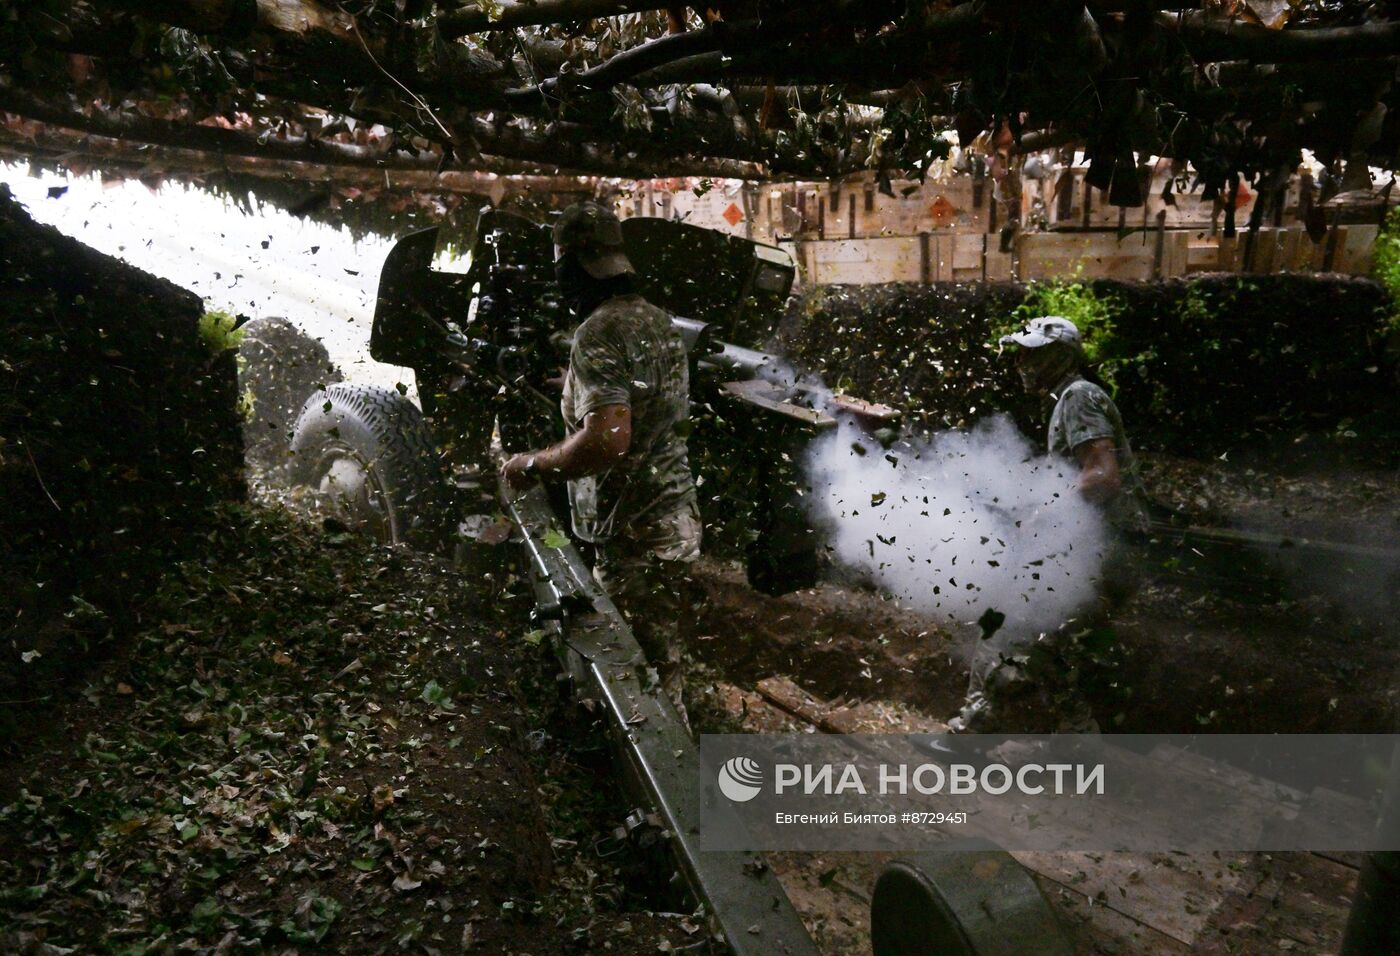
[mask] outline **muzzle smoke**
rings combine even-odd
[[[1058,459],[1038,456],[1007,417],[983,420],[969,432],[942,432],[925,441],[904,441],[886,450],[855,426],[846,424],[811,446],[808,460],[814,515],[836,560],[916,610],[952,622],[1029,635],[1055,630],[1094,601],[1107,533],[1101,514],[1076,492],[1074,466]]]

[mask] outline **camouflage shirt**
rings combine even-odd
[[[589,413],[608,405],[626,405],[631,411],[631,445],[622,462],[608,471],[568,483],[575,532],[585,540],[601,544],[615,537],[654,538],[652,531],[674,522],[678,514],[696,514],[696,490],[688,462],[689,376],[685,344],[666,313],[636,294],[613,297],[596,308],[576,330],[560,408],[570,433],[578,430]],[[683,551],[699,551],[697,541]]]
[[[1121,480],[1121,491],[1105,508],[1109,521],[1118,529],[1140,531],[1146,528],[1145,496],[1137,464],[1116,405],[1104,389],[1074,373],[1050,393],[1057,400],[1049,424],[1047,442],[1049,453],[1075,460],[1074,450],[1084,443],[1104,438],[1112,439],[1116,450]]]

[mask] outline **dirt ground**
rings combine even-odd
[[[325,952],[655,953],[704,939],[697,921],[661,911],[674,908],[650,860],[609,836],[629,806],[616,790],[605,749],[563,708],[528,635],[526,608],[489,580],[464,584],[444,563],[306,527],[275,511],[231,508],[200,559],[174,568],[154,594],[135,596],[142,625],[106,660],[73,681],[66,700],[29,714],[0,761],[0,951],[16,953]]]
[[[1171,550],[1157,553],[1143,585],[1112,622],[1123,653],[1112,691],[1091,700],[1102,726],[1115,732],[1376,733],[1395,729],[1400,650],[1394,615],[1328,580],[1258,553],[1228,551],[1207,561],[1173,562]],[[773,599],[750,590],[738,565],[706,560],[698,575],[707,597],[694,650],[702,664],[690,691],[705,702],[695,710],[700,731],[811,732],[815,727],[772,703],[788,687],[822,700],[820,711],[846,722],[820,728],[868,731],[937,730],[961,703],[966,684],[965,651],[973,637],[954,634],[867,587],[834,582]],[[1037,877],[1081,954],[1336,952],[1355,879],[1354,865],[1305,854],[1245,854],[1216,862],[1103,856],[1075,868],[1053,860]],[[1327,536],[1327,540],[1395,548],[1400,541],[1400,475],[1375,473],[1284,476],[1230,463],[1148,458],[1145,471],[1153,496],[1199,525]],[[885,858],[867,854],[775,854],[772,863],[825,954],[861,953],[869,944],[868,896]],[[1085,889],[1120,870],[1133,874],[1109,907]],[[1378,560],[1381,577],[1397,570]]]
[[[1102,726],[1120,732],[1388,732],[1395,726],[1400,655],[1395,619],[1372,585],[1400,573],[1400,553],[1370,559],[1361,582],[1330,581],[1313,569],[1284,565],[1269,548],[1223,550],[1204,556],[1185,548],[1161,544],[1146,554],[1143,585],[1112,622],[1122,655],[1120,687],[1097,703]],[[973,639],[900,607],[895,600],[858,584],[831,583],[774,599],[752,592],[736,565],[706,560],[699,575],[709,600],[699,624],[696,654],[725,679],[748,688],[767,676],[784,675],[827,700],[894,702],[941,719],[954,714],[967,684],[964,660]],[[1218,461],[1207,463],[1153,457],[1143,463],[1152,496],[1201,525],[1298,533],[1368,547],[1400,549],[1400,475],[1375,473],[1285,477]]]
[[[226,529],[140,603],[140,627],[78,681],[65,701],[30,715],[0,761],[0,949],[25,953],[163,951],[665,952],[695,944],[704,933],[665,891],[664,863],[610,841],[624,798],[617,792],[605,746],[559,701],[507,575],[465,583],[441,561],[373,546],[257,508],[230,510]],[[1157,567],[1116,621],[1128,694],[1093,701],[1104,726],[1121,731],[1388,731],[1394,723],[1397,661],[1394,627],[1263,562],[1264,585],[1252,590],[1198,568]],[[709,600],[699,621],[692,693],[697,730],[811,730],[810,725],[769,704],[758,690],[782,678],[877,729],[936,728],[962,701],[966,641],[866,587],[832,583],[775,599],[752,592],[735,566],[707,559],[698,574]],[[1155,495],[1199,522],[1241,528],[1278,516],[1384,535],[1400,515],[1400,482],[1383,474],[1284,478],[1219,463],[1146,461]],[[1339,932],[1354,871],[1328,861],[1255,857],[1175,879],[1193,892],[1223,872],[1243,914],[1265,889],[1311,919],[1310,929],[1241,917],[1230,939],[1256,939],[1232,952],[1324,952]],[[868,948],[869,894],[884,858],[849,854],[776,854],[771,861],[824,954],[855,954]],[[1146,930],[1075,888],[1115,864],[1102,861],[1057,880],[1038,876],[1083,953],[1196,953]]]

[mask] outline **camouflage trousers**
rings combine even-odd
[[[626,529],[598,547],[593,576],[602,585],[627,620],[650,665],[655,670],[659,683],[683,719],[687,719],[683,694],[689,627],[695,618],[698,591],[691,574],[692,565],[699,556],[702,533],[698,512],[692,507],[639,527]]]
[[[1087,733],[1098,729],[1092,713],[1080,689],[1080,673],[1085,665],[1078,643],[1095,629],[1070,624],[1053,633],[1033,635],[998,635],[979,644],[970,668],[968,693],[963,707],[949,728],[963,733]]]
[[[979,643],[971,664],[967,696],[961,712],[950,722],[950,730],[963,733],[1092,733],[1100,729],[1082,689],[1088,678],[1103,679],[1117,654],[1111,622],[1114,612],[1136,592],[1141,576],[1140,556],[1126,543],[1114,542],[1105,553],[1096,602],[1055,631],[1043,633],[1003,631]]]

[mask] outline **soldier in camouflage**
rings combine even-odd
[[[503,476],[516,488],[535,480],[567,480],[575,534],[596,546],[595,576],[625,615],[672,702],[684,718],[681,621],[688,618],[694,587],[688,570],[700,553],[701,530],[696,491],[688,460],[689,374],[685,345],[668,314],[633,291],[633,267],[624,253],[620,224],[612,211],[587,201],[567,208],[554,226],[556,270],[562,294],[581,322],[575,333],[560,406],[569,436],[552,447],[515,456],[502,465]]]
[[[1101,508],[1115,536],[1102,558],[1099,607],[1089,608],[1078,622],[1049,635],[1001,635],[982,644],[972,662],[967,703],[948,725],[953,732],[990,733],[1012,729],[1007,725],[1052,715],[1058,722],[1056,732],[1087,732],[1098,728],[1078,687],[1080,669],[1093,663],[1078,641],[1106,618],[1108,612],[1128,597],[1136,586],[1135,557],[1125,540],[1146,530],[1147,512],[1138,467],[1118,409],[1105,390],[1080,375],[1081,343],[1078,328],[1066,318],[1049,316],[1032,319],[1022,331],[1001,338],[1000,345],[1014,347],[1015,364],[1026,390],[1054,401],[1046,437],[1049,453],[1072,461],[1078,468],[1078,493]],[[1025,732],[1038,728],[1019,725],[1013,729]]]

